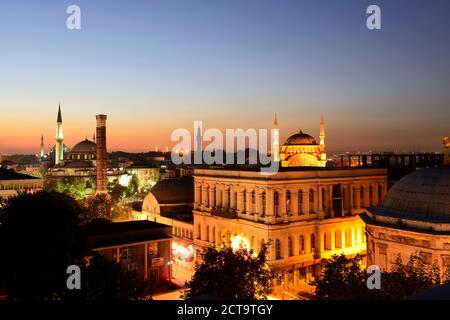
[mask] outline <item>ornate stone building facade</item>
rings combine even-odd
[[[341,253],[352,255],[366,251],[364,222],[357,215],[363,212],[364,208],[377,205],[386,192],[387,178],[385,169],[368,169],[282,168],[277,174],[270,176],[262,176],[258,170],[222,169],[195,169],[194,218],[194,246],[199,251],[207,246],[231,243],[237,238],[254,250],[259,251],[263,242],[269,244],[269,263],[277,273],[277,288],[297,292],[301,290],[309,290],[308,282],[319,272],[318,264],[320,259]]]
[[[362,217],[367,224],[368,246],[368,263],[379,266],[383,270],[389,271],[398,258],[401,258],[402,262],[406,263],[412,254],[418,254],[430,263],[436,262],[443,274],[450,265],[450,167],[444,166],[419,170],[411,173],[400,180],[393,186],[380,206],[368,208]]]

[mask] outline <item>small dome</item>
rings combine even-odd
[[[96,144],[93,142],[87,139],[85,140],[80,142],[73,147],[70,153],[84,153],[82,154],[96,153]]]
[[[192,176],[186,176],[181,178],[167,179],[159,181],[150,191],[160,204],[190,203],[194,201],[194,184]]]
[[[311,136],[305,133],[303,133],[300,129],[300,132],[296,134],[293,135],[287,139],[284,145],[317,145],[316,140]]]
[[[400,179],[389,191],[382,204],[382,208],[392,209],[398,211],[404,212],[405,215],[412,214],[439,216],[445,215],[450,216],[450,167],[446,166],[429,168],[413,172]]]

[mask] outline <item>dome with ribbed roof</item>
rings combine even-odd
[[[317,145],[315,138],[305,133],[303,133],[300,129],[299,133],[293,135],[289,137],[286,141],[284,145],[286,146],[293,145]]]
[[[407,175],[400,180],[391,188],[382,204],[382,208],[403,212],[406,214],[436,216],[450,216],[450,166],[440,166],[442,167],[429,168],[413,172]]]

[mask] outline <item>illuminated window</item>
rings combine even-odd
[[[276,260],[282,259],[281,254],[281,244],[279,239],[276,239],[275,246]]]
[[[263,192],[261,196],[262,202],[262,212],[261,214],[264,218],[266,211],[266,199],[265,192]]]
[[[299,240],[299,247],[300,249],[299,254],[304,254],[305,252],[305,243],[303,235],[300,235]]]
[[[287,191],[286,194],[286,212],[289,216],[291,212],[291,196],[290,191]]]
[[[314,253],[315,249],[315,235],[313,234],[311,234],[310,239],[311,253]]]
[[[293,252],[293,244],[292,239],[290,236],[288,239],[288,254],[289,256],[293,256],[294,255]]]
[[[256,209],[255,208],[256,200],[255,193],[256,192],[252,191],[251,196],[251,213],[255,213]]]
[[[274,214],[277,218],[278,217],[280,216],[279,211],[279,194],[280,193],[276,192],[274,194]]]
[[[298,213],[299,215],[303,214],[302,207],[303,198],[303,194],[301,190],[299,190],[298,193]]]

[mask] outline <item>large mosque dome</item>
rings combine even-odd
[[[94,142],[90,141],[87,139],[85,139],[85,140],[78,143],[72,148],[71,152],[74,153],[95,153],[96,151],[96,145]]]
[[[90,141],[86,138],[85,140],[78,143],[73,147],[69,153],[67,160],[92,160],[96,158],[96,145],[94,142]]]
[[[293,135],[289,137],[286,141],[284,145],[286,146],[305,145],[317,145],[315,138],[305,133],[303,133],[300,129],[300,132]]]
[[[429,218],[431,216],[435,218],[446,216],[450,217],[450,166],[440,166],[442,167],[430,168],[416,171],[407,175],[400,180],[391,188],[383,202],[381,207],[385,209],[401,212],[408,216],[414,217],[418,220]]]

